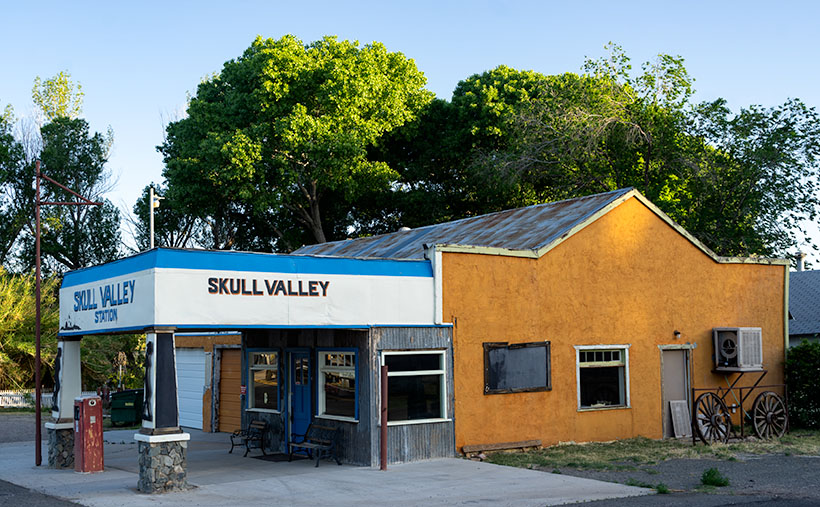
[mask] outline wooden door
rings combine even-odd
[[[291,435],[304,435],[311,421],[311,382],[309,354],[306,352],[294,352],[290,354],[291,358],[291,379],[290,383],[291,397]]]
[[[219,389],[218,432],[232,432],[241,428],[241,400],[240,396],[241,382],[241,351],[237,349],[221,349],[221,355]]]
[[[669,349],[661,351],[662,374],[663,432],[664,438],[674,437],[674,433],[670,401],[689,401],[688,350]]]

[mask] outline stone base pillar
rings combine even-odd
[[[72,423],[54,423],[50,422],[45,424],[48,435],[48,467],[58,469],[74,469],[74,429]]]
[[[138,441],[139,449],[139,478],[137,489],[144,493],[158,493],[183,490],[187,489],[187,446],[190,435],[186,433],[166,435],[152,435],[136,434],[134,438]]]

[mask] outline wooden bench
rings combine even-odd
[[[337,455],[336,448],[336,442],[338,438],[338,428],[323,426],[318,424],[310,423],[306,432],[304,435],[294,434],[294,441],[289,444],[289,461],[291,461],[294,453],[300,452],[312,459],[315,454],[316,466],[319,467],[319,462],[322,457],[331,457],[336,461],[338,465],[342,464]]]
[[[232,453],[234,447],[244,445],[246,449],[244,456],[247,456],[251,448],[260,448],[264,456],[266,455],[265,448],[265,436],[268,430],[268,422],[261,420],[252,420],[249,424],[247,428],[235,431],[230,435],[231,443],[231,448],[229,453]]]
[[[462,448],[462,453],[467,457],[472,457],[487,451],[501,451],[517,449],[524,451],[530,449],[535,449],[541,447],[541,440],[530,440],[525,441],[498,443],[474,445],[464,445]]]

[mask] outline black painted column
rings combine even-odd
[[[146,331],[146,340],[145,377],[144,384],[145,392],[142,410],[142,427],[135,437],[139,444],[139,479],[137,487],[140,492],[155,493],[187,489],[187,442],[191,435],[181,431],[178,420],[178,398],[175,359],[175,345],[174,328],[159,328]]]
[[[142,428],[139,433],[150,435],[157,435],[181,432],[178,423],[177,383],[175,361],[175,338],[173,329],[155,329],[148,332],[146,336],[146,346],[145,391],[142,415]]]

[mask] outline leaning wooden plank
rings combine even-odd
[[[674,434],[676,438],[687,437],[691,437],[691,420],[687,400],[669,400],[670,410],[672,416],[673,428]]]
[[[530,440],[526,441],[510,442],[473,445],[463,445],[462,450],[463,454],[474,453],[484,451],[501,450],[534,447],[541,447],[541,440]]]

